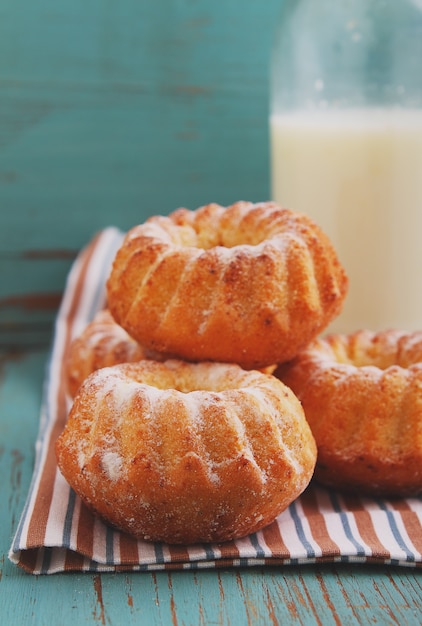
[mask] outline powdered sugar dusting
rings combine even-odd
[[[116,375],[116,371],[113,367],[109,367],[96,371],[95,380],[101,383],[97,385],[95,395],[97,404],[102,401],[105,397],[110,397],[115,405],[116,409],[122,410],[126,404],[130,403],[139,391],[139,383],[121,375]]]
[[[104,451],[101,461],[102,462],[102,466],[108,478],[113,481],[117,481],[121,478],[123,466],[123,459],[117,452],[113,451]]]

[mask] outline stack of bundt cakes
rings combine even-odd
[[[421,491],[421,459],[408,451],[416,430],[422,438],[418,408],[411,400],[418,392],[421,351],[412,336],[359,334],[352,338],[338,336],[324,341],[319,336],[340,311],[347,292],[348,280],[330,240],[310,218],[269,202],[257,203],[239,202],[226,208],[213,203],[193,211],[181,208],[166,216],[154,216],[129,231],[117,253],[107,284],[107,310],[99,314],[72,344],[66,366],[69,394],[75,399],[65,429],[55,446],[59,468],[68,482],[90,508],[121,530],[140,538],[175,543],[224,541],[246,535],[268,525],[307,487],[317,467],[316,478],[328,485],[399,495]],[[394,432],[382,429],[383,415],[395,414]],[[358,439],[382,435],[382,443],[364,448]],[[383,388],[391,389],[379,407],[373,394]],[[401,400],[398,396],[399,380],[405,379]],[[348,388],[351,402],[341,400]],[[407,349],[392,347],[396,340]]]

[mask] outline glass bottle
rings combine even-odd
[[[283,205],[310,215],[330,237],[349,276],[350,288],[342,313],[328,330],[348,333],[363,327],[375,330],[394,327],[406,330],[422,329],[422,0],[285,0],[273,50],[271,74],[271,106],[270,125],[272,198]]]

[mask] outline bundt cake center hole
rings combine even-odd
[[[369,358],[363,358],[357,361],[350,361],[350,364],[355,366],[359,368],[364,367],[375,367],[379,369],[384,370],[394,364],[392,363],[385,363],[384,360],[380,359],[379,360],[367,357]]]
[[[240,388],[239,382],[222,379],[208,378],[181,377],[175,376],[171,370],[167,372],[160,372],[160,376],[149,375],[144,373],[142,377],[137,377],[135,372],[132,373],[131,378],[135,383],[154,388],[160,391],[176,391],[183,394],[188,394],[198,392],[206,392],[218,394],[227,391]]]
[[[253,237],[253,233],[243,235],[235,233],[222,233],[220,237],[217,239],[210,240],[209,238],[201,236],[199,232],[193,247],[205,250],[210,250],[216,248],[241,248],[246,246],[253,247],[258,246],[264,242],[263,238]]]
[[[375,367],[382,370],[385,370],[395,365],[400,366],[395,354],[379,354],[362,351],[358,353],[348,353],[337,355],[337,361],[341,364],[351,365],[359,368],[364,367]]]
[[[190,227],[187,231],[180,231],[179,234],[182,245],[195,247],[200,249],[207,250],[215,248],[233,248],[247,246],[256,247],[269,239],[269,233],[264,229],[249,229],[238,224],[237,226],[211,229]]]
[[[358,368],[367,367],[375,367],[384,371],[392,367],[398,367],[404,369],[422,364],[422,333],[406,333],[399,331],[387,331],[375,333],[370,331],[358,331],[350,335],[333,334],[317,346],[317,353],[330,361],[334,361],[341,365],[350,365]]]
[[[175,380],[176,381],[170,381],[168,385],[158,384],[154,385],[157,389],[164,390],[174,390],[185,395],[192,393],[202,392],[219,394],[221,393],[236,388],[220,384],[211,384],[206,381],[195,381],[191,383],[186,383]]]

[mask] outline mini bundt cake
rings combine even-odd
[[[379,496],[410,496],[422,492],[422,332],[413,333],[390,330],[381,332],[359,331],[349,335],[332,335],[314,341],[291,362],[282,364],[274,374],[291,388],[301,401],[318,447],[318,459],[315,472],[316,479],[323,484],[341,489]]]
[[[130,230],[116,256],[108,283],[108,303],[115,320],[145,347],[192,361],[207,360],[238,363],[245,368],[258,368],[289,360],[313,338],[319,334],[340,311],[348,286],[347,278],[330,241],[309,218],[269,202],[256,204],[240,202],[226,208],[213,203],[193,211],[178,209],[167,217],[155,216]]]
[[[151,355],[144,348],[128,335],[126,331],[117,324],[109,311],[105,309],[98,312],[92,321],[88,324],[80,335],[72,341],[66,361],[67,391],[73,398],[85,378],[94,371],[103,367],[125,362],[133,362],[153,356],[156,360],[157,355]]]
[[[189,363],[177,360],[163,362],[149,361],[119,365],[99,370],[86,379],[77,395],[66,426],[56,445],[58,464],[63,476],[87,505],[116,527],[139,538],[170,543],[189,543],[228,540],[251,533],[268,524],[304,490],[310,481],[316,461],[316,446],[299,402],[292,392],[273,376],[256,371],[246,371],[235,365],[212,363]]]

